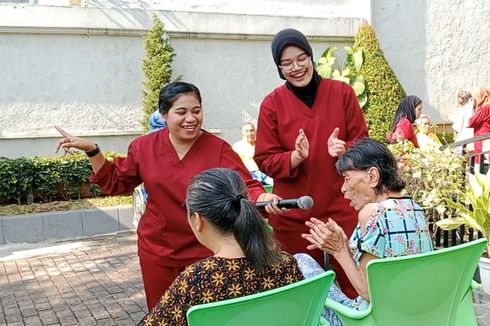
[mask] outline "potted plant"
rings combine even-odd
[[[485,174],[476,173],[474,174],[467,173],[467,186],[461,198],[462,202],[458,202],[448,199],[447,202],[452,208],[456,209],[456,217],[439,220],[436,224],[441,228],[445,230],[451,230],[463,225],[468,226],[481,232],[488,242],[490,235],[490,171]],[[490,294],[490,246],[487,242],[487,248],[486,255],[482,256],[479,263],[480,271],[480,276],[484,291]]]

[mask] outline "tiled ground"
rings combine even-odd
[[[141,279],[139,261],[136,252],[136,235],[128,233],[118,236],[100,237],[85,241],[72,242],[49,248],[19,251],[0,259],[0,325],[133,325],[142,319],[147,310]]]
[[[67,242],[53,246],[34,249],[23,246],[14,247],[0,246],[0,325],[128,325],[134,325],[146,314],[146,306],[136,246],[136,235],[132,233],[124,233],[120,235],[96,237],[82,241]],[[475,305],[480,325],[490,326],[490,295],[479,291],[474,294]]]

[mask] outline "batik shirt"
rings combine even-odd
[[[260,273],[255,270],[246,258],[237,258],[233,259],[217,257],[209,257],[187,267],[177,278],[166,292],[156,307],[141,321],[139,325],[187,325],[186,314],[188,309],[195,305],[229,299],[262,292],[293,283],[303,278],[295,259],[291,255],[282,252],[279,262],[273,264]]]
[[[422,208],[418,205],[409,197],[403,197],[399,198],[389,198],[379,203],[372,203],[376,208],[374,213],[369,217],[363,235],[359,223],[352,235],[349,244],[353,258],[358,264],[363,253],[368,253],[380,258],[402,256],[406,256],[431,251],[433,250],[431,238],[425,221],[425,217]]]

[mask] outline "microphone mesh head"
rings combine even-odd
[[[308,210],[312,208],[313,206],[313,201],[312,197],[308,196],[303,196],[299,198],[297,202],[299,208],[303,210]]]

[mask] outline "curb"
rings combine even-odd
[[[134,230],[133,219],[133,209],[131,205],[95,208],[76,210],[19,215],[0,216],[0,245],[12,243],[46,243],[55,242],[60,240],[73,239],[121,231]]]

